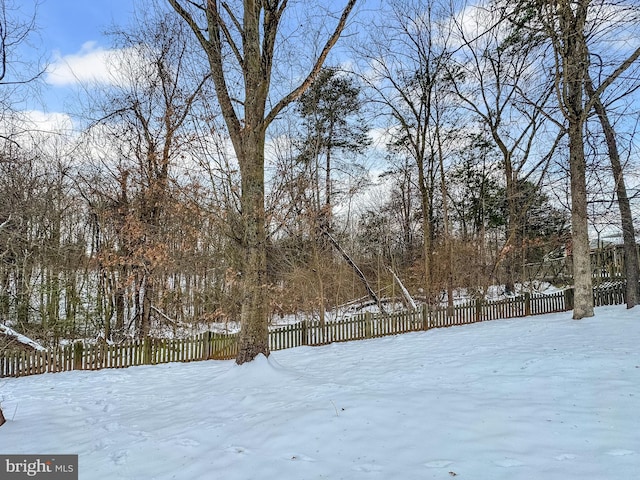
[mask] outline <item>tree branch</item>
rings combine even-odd
[[[265,126],[269,125],[284,108],[297,99],[305,92],[317,76],[321,69],[330,51],[336,43],[340,36],[346,25],[347,19],[356,3],[356,0],[349,0],[343,11],[340,19],[333,33],[327,41],[311,70],[307,76],[300,85],[279,101],[268,114],[265,119]]]
[[[191,15],[181,4],[178,0],[167,0],[173,8],[185,21],[191,29],[206,53],[209,60],[211,71],[211,75],[213,79],[222,112],[230,134],[234,138],[238,138],[241,131],[241,125],[234,108],[228,89],[223,66],[222,55],[222,46],[218,7],[216,0],[207,0],[206,14],[208,27],[209,39],[204,36],[200,28]]]

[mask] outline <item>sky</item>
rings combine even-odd
[[[159,5],[166,5],[166,0],[110,0],[106,1],[74,0],[12,0],[26,16],[33,12],[33,5],[37,4],[37,30],[29,45],[23,46],[16,54],[17,65],[25,58],[46,60],[49,66],[38,95],[29,95],[23,103],[17,106],[18,110],[30,111],[29,115],[43,126],[61,122],[73,125],[67,114],[78,113],[81,104],[78,100],[78,84],[96,81],[106,83],[112,74],[107,67],[107,61],[112,40],[104,33],[114,25],[125,26],[131,21],[135,8],[146,8],[157,1]]]
[[[14,0],[25,17],[33,13],[33,5],[37,3],[37,30],[28,45],[24,45],[17,53],[18,57],[45,60],[48,66],[40,96],[31,96],[19,110],[31,110],[44,111],[50,114],[57,112],[67,113],[77,108],[77,87],[74,94],[74,88],[91,82],[108,83],[112,73],[108,71],[105,60],[108,56],[113,41],[106,32],[113,27],[126,27],[133,19],[136,9],[142,11],[154,4],[168,8],[166,0],[110,0],[106,1],[74,0]],[[344,5],[344,1],[327,0],[327,5],[337,3],[338,9]]]
[[[38,20],[43,38],[51,51],[59,51],[64,55],[76,53],[84,43],[91,41],[106,42],[103,33],[111,24],[126,22],[133,10],[135,2],[131,0],[113,0],[97,2],[90,2],[83,0],[43,0],[38,10]]]
[[[112,25],[126,25],[131,17],[138,0],[119,0],[97,1],[75,0],[40,0],[36,14],[37,30],[30,43],[32,48],[20,50],[19,54],[35,58],[42,57],[49,65],[49,72],[45,77],[45,84],[41,87],[42,98],[32,98],[26,107],[30,109],[57,112],[65,111],[68,104],[74,79],[68,67],[72,66],[76,76],[80,79],[86,79],[88,75],[102,74],[103,70],[101,59],[110,46],[110,40],[105,33]],[[22,5],[21,9],[26,15],[33,12],[33,1],[24,2],[30,6]]]
[[[259,479],[300,480],[368,480],[396,478],[406,480],[502,480],[633,479],[640,471],[640,350],[640,307],[628,310],[623,306],[597,308],[595,317],[574,321],[571,312],[473,324],[368,340],[278,351],[238,367],[233,361],[207,361],[91,371],[77,371],[1,379],[0,398],[7,423],[0,428],[0,452],[25,455],[79,454],[79,478],[84,480]]]

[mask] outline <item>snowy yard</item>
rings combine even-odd
[[[574,322],[569,313],[491,322],[322,347],[284,350],[240,367],[229,360],[139,367],[120,370],[80,371],[0,380],[0,398],[8,423],[0,428],[0,453],[78,453],[81,479],[286,479],[446,479],[501,480],[634,479],[640,476],[640,308],[601,307],[594,318]]]

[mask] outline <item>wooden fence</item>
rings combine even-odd
[[[416,331],[495,320],[567,311],[573,309],[573,289],[550,294],[528,294],[496,301],[479,300],[452,307],[425,307],[417,311],[386,314],[363,313],[336,322],[305,321],[271,330],[269,334],[270,349],[274,351],[301,346],[317,346],[331,343],[367,339]],[[192,338],[182,339],[156,339],[150,338],[119,344],[104,344],[88,345],[80,342],[44,351],[0,352],[0,377],[16,377],[51,372],[74,370],[93,370],[165,363],[235,358],[237,351],[237,338],[235,334],[226,335],[208,332]],[[610,286],[594,288],[594,302],[596,306],[621,304],[625,302],[625,283],[617,283]]]

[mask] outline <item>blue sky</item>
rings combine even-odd
[[[103,33],[113,25],[127,25],[135,6],[142,2],[135,0],[40,0],[37,10],[37,31],[32,39],[30,50],[25,49],[19,53],[32,58],[42,58],[49,63],[51,69],[60,69],[62,64],[72,64],[75,74],[82,78],[91,73],[99,73],[100,52],[110,48],[110,39]],[[64,111],[75,82],[66,71],[67,77],[56,80],[49,75],[45,76],[46,83],[41,87],[42,99],[32,99],[33,103],[25,106],[27,109],[44,110],[51,112]],[[20,7],[24,14],[33,14],[33,6],[31,1],[23,3],[19,0]]]
[[[111,39],[104,33],[114,26],[125,27],[132,22],[132,17],[136,9],[140,11],[157,6],[167,8],[167,0],[15,0],[25,14],[32,13],[34,4],[38,3],[37,16],[38,31],[34,37],[34,48],[23,53],[31,58],[41,57],[47,60],[49,65],[42,91],[41,98],[32,97],[22,110],[43,110],[49,113],[58,112],[70,112],[78,103],[78,85],[113,83],[113,69],[107,68]],[[342,7],[346,0],[338,0],[337,4]],[[328,4],[332,4],[337,0],[323,0]]]
[[[110,24],[126,22],[133,10],[136,2],[129,0],[43,0],[38,10],[38,20],[41,35],[47,46],[52,50],[59,50],[64,54],[75,53],[86,41],[105,41],[103,32]]]

